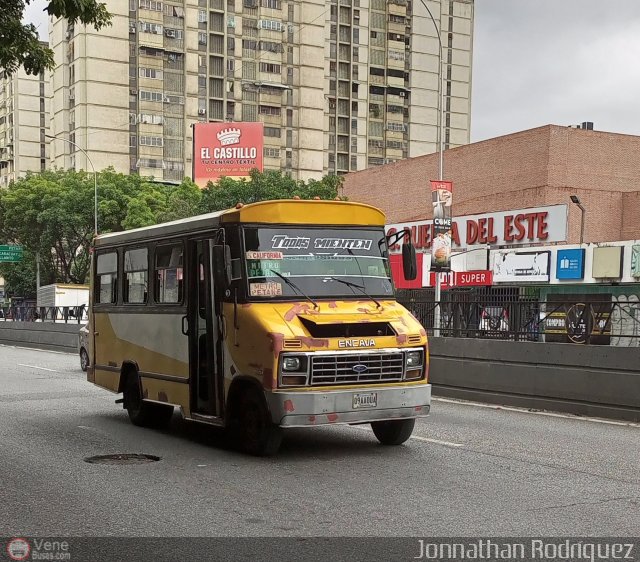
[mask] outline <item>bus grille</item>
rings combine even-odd
[[[404,364],[404,353],[390,353],[368,354],[312,355],[311,374],[311,386],[340,384],[373,383],[398,381],[402,380]]]

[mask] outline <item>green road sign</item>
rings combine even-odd
[[[21,246],[9,245],[0,245],[0,262],[20,262],[23,258],[23,249]]]

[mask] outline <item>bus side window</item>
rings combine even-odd
[[[123,303],[129,303],[143,304],[147,302],[148,273],[148,253],[146,248],[140,248],[127,251],[124,254],[124,272]]]
[[[97,255],[96,278],[96,303],[116,303],[117,299],[117,252],[111,252]]]
[[[183,249],[182,244],[174,244],[176,245],[157,246],[155,253],[155,298],[157,303],[181,303],[183,299],[184,278],[183,275]]]

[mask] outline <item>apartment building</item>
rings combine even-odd
[[[7,187],[11,181],[23,176],[29,171],[36,172],[46,169],[48,162],[48,148],[45,135],[49,129],[49,75],[44,73],[36,76],[28,75],[22,68],[10,76],[0,69],[0,188]]]
[[[113,25],[97,33],[90,27],[69,26],[65,20],[51,21],[50,40],[58,64],[52,79],[53,105],[51,121],[52,133],[69,141],[54,141],[53,165],[86,169],[88,164],[80,148],[86,151],[97,170],[110,165],[122,172],[138,173],[165,181],[178,181],[192,170],[192,124],[210,121],[264,121],[264,168],[282,170],[299,179],[318,178],[328,173],[340,174],[438,150],[439,65],[442,60],[445,99],[444,140],[447,148],[469,143],[473,12],[473,0],[230,0],[109,0],[108,8],[114,15]],[[424,5],[430,8],[441,34],[443,50],[440,58],[438,33]]]

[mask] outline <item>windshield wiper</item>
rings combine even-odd
[[[349,287],[358,289],[366,296],[376,304],[377,308],[383,308],[379,301],[367,293],[364,286],[340,279],[332,276],[328,276],[327,278],[332,280],[343,284]]]
[[[276,275],[283,280],[295,291],[312,303],[315,309],[319,309],[319,304],[307,295],[291,280],[279,272],[270,269],[270,271]]]

